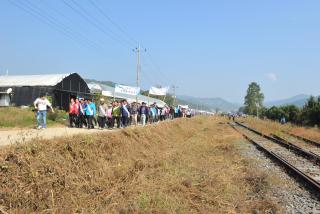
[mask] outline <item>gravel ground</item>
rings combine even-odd
[[[272,161],[267,157],[252,144],[245,141],[239,143],[242,149],[242,153],[244,156],[252,158],[257,161],[255,163],[259,169],[264,169],[270,175],[275,178],[279,179],[282,181],[271,187],[271,194],[269,197],[275,201],[277,201],[286,213],[299,213],[303,214],[308,213],[320,213],[320,202],[315,194],[316,193],[311,193],[303,186],[294,179],[288,175],[284,168],[281,167],[276,163]]]

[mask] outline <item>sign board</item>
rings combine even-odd
[[[149,94],[161,96],[165,96],[167,93],[169,89],[169,87],[159,88],[155,87],[151,87],[149,91]]]
[[[140,89],[139,87],[135,87],[123,85],[116,84],[115,87],[115,93],[119,93],[133,95],[135,96],[139,94],[140,93]]]

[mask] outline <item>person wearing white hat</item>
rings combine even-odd
[[[106,115],[108,108],[108,107],[105,103],[104,97],[100,99],[100,104],[98,108],[98,121],[99,127],[100,129],[104,129],[105,128],[106,120]]]

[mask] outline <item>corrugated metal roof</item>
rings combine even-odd
[[[0,76],[0,87],[28,86],[54,86],[73,73],[68,73],[70,74],[54,74],[34,75],[16,75]]]

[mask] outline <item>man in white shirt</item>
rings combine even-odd
[[[39,99],[38,97],[34,102],[34,106],[37,111],[37,115],[38,129],[45,129],[46,127],[46,119],[47,107],[48,105],[51,109],[53,113],[54,111],[51,104],[45,97],[45,95],[41,95]]]

